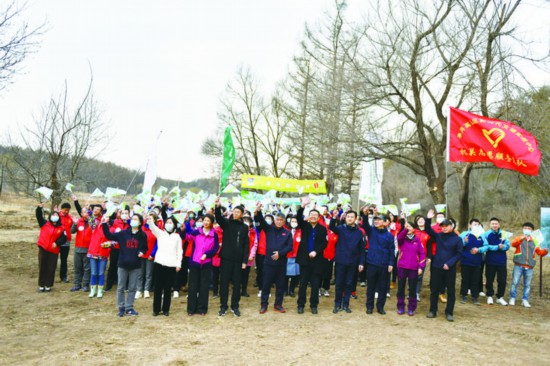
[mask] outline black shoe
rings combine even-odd
[[[218,314],[220,316],[225,316],[227,313],[227,309],[221,308]]]
[[[112,286],[105,286],[103,291],[106,292],[110,291],[112,288]]]
[[[154,312],[151,314],[155,317],[159,315],[159,312],[152,311]]]
[[[267,311],[267,307],[266,305],[262,305],[259,312],[261,314],[265,314]]]
[[[446,317],[447,321],[452,322],[454,321],[454,319],[453,315],[449,314],[446,314]]]
[[[218,298],[219,296],[217,292],[214,292],[213,294],[213,298]]]
[[[431,312],[430,311],[427,315],[427,318],[436,318],[437,315],[435,313]]]
[[[343,309],[345,310],[344,311],[349,314],[350,313],[353,311],[348,307],[347,307]]]
[[[461,296],[461,300],[460,303],[462,304],[466,304],[467,300],[467,296]]]
[[[248,292],[244,292],[240,295],[243,297],[250,297],[250,294]]]
[[[317,307],[312,307],[311,310],[312,314],[318,314],[318,310]]]
[[[333,309],[333,313],[336,314],[339,312],[339,308],[335,306]]]
[[[303,314],[304,312],[304,308],[303,306],[299,306],[297,310],[298,314]]]
[[[234,316],[239,317],[241,316],[241,314],[239,310],[240,309],[233,309],[231,310],[234,315]]]
[[[386,315],[386,313],[384,309],[378,309],[377,312],[381,315]]]
[[[369,314],[373,314],[373,309],[371,308],[367,308],[366,313]]]
[[[165,316],[169,316],[169,311],[163,311],[163,315]]]
[[[62,277],[61,282],[65,283],[69,283],[69,280],[67,278],[63,278]]]

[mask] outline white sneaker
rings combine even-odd
[[[469,288],[467,295],[471,295],[471,291]]]
[[[327,297],[331,296],[330,295],[328,290],[325,290],[324,292],[324,296]]]
[[[527,308],[530,308],[531,306],[528,301],[529,300],[522,300],[522,305]]]
[[[173,298],[179,298],[179,292],[177,291],[173,291]]]
[[[261,292],[261,290],[259,291],[257,296],[260,297],[261,297],[262,290]]]
[[[482,297],[486,297],[486,294],[485,293],[481,291],[480,293],[479,291],[479,296]]]
[[[360,282],[360,287],[366,287],[366,282]]]
[[[492,305],[493,305],[494,301],[493,303],[493,299],[490,295],[488,298],[487,296],[487,304]]]
[[[515,306],[515,303],[516,299],[514,298],[510,298],[509,301],[509,305],[511,306]]]
[[[416,294],[417,303],[418,302],[420,302],[421,301],[420,294]]]
[[[375,299],[378,299],[378,292],[375,292]]]
[[[135,295],[135,299],[138,299],[142,297],[142,292],[140,291],[136,291]]]
[[[498,298],[497,301],[497,303],[503,306],[507,306],[509,304],[503,299],[505,298],[500,297],[502,298]]]
[[[387,298],[390,298],[390,293],[388,292],[387,294]]]
[[[148,291],[144,291],[144,298],[150,298],[150,292]]]

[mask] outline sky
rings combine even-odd
[[[215,133],[219,125],[220,99],[228,82],[234,78],[240,66],[249,66],[266,90],[272,89],[286,74],[303,38],[305,24],[317,22],[333,4],[333,0],[159,0],[155,1],[133,0],[30,0],[22,17],[32,25],[45,23],[46,31],[40,38],[40,47],[24,61],[22,71],[8,88],[0,92],[0,133],[4,135],[32,122],[51,96],[61,93],[66,81],[71,101],[78,101],[86,90],[92,69],[94,93],[108,127],[108,147],[98,153],[98,158],[130,168],[144,170],[149,152],[161,130],[158,152],[158,176],[165,178],[186,181],[212,176],[211,162],[200,155],[201,145],[205,138]],[[531,0],[519,16],[519,24],[542,40],[542,46],[548,50],[550,7],[539,8],[541,1]],[[362,0],[353,0],[349,2],[348,14],[356,16],[362,13]]]

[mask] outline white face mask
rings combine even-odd
[[[130,222],[130,226],[133,228],[138,228],[140,224],[141,223],[137,220],[133,220]]]
[[[53,223],[57,223],[59,220],[59,216],[55,215],[56,216],[51,216],[51,220]]]
[[[171,232],[173,231],[174,227],[175,226],[171,223],[167,223],[165,226],[166,231]]]
[[[272,223],[272,222],[271,218],[266,218],[266,220],[265,220],[268,225],[271,225]]]
[[[121,214],[121,219],[125,221],[129,219],[127,218],[129,218],[127,214],[123,214],[122,216]]]
[[[196,227],[199,228],[201,228],[203,226],[202,222],[198,222],[197,224],[196,222]]]
[[[291,225],[292,228],[297,228],[298,226],[299,225],[295,222],[292,222]]]

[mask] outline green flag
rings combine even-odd
[[[235,160],[235,150],[232,139],[231,134],[231,126],[229,126],[225,129],[224,140],[224,154],[220,182],[220,187],[219,189],[220,195],[227,185],[227,180],[233,168]]]

